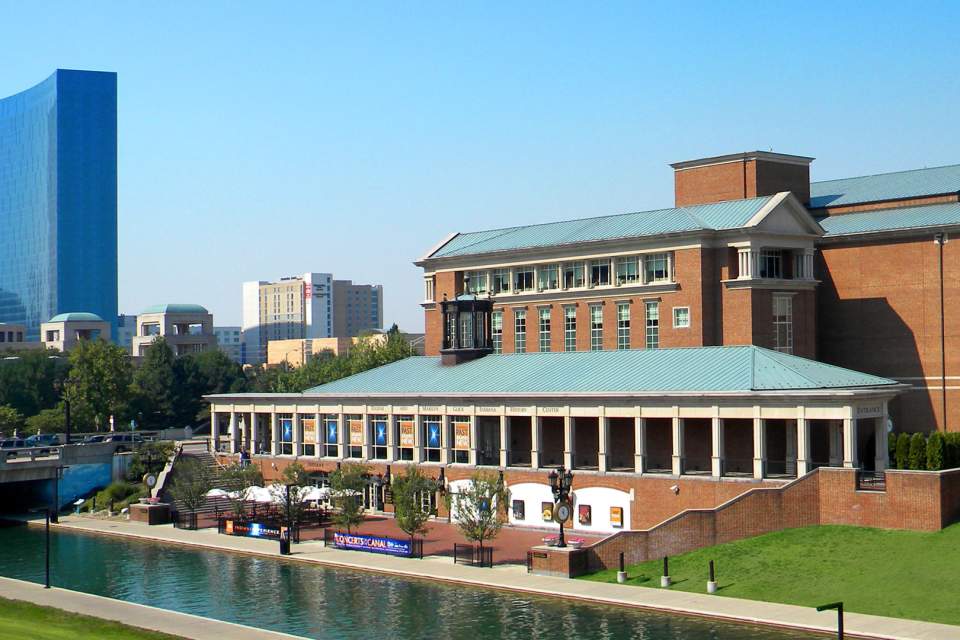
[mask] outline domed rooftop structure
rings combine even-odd
[[[99,315],[88,312],[69,312],[59,314],[50,319],[49,322],[105,322]]]
[[[143,310],[142,314],[173,313],[181,313],[204,314],[209,313],[205,307],[195,304],[162,304],[158,305],[153,305]]]

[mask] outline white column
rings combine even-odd
[[[672,418],[672,473],[675,475],[681,475],[682,471],[683,439],[683,423],[679,415],[677,410]]]
[[[508,464],[508,419],[506,415],[500,415],[500,466],[505,468]]]
[[[646,423],[645,418],[640,417],[636,417],[634,426],[635,432],[635,472],[641,474],[645,472],[646,431]]]
[[[270,414],[271,426],[271,455],[277,456],[279,452],[279,424],[275,407],[274,406]]]
[[[211,424],[210,433],[210,447],[212,452],[216,452],[218,450],[219,438],[219,432],[218,413],[211,408],[210,415]]]
[[[315,429],[315,433],[314,456],[318,459],[325,456],[326,451],[325,447],[326,443],[326,425],[321,419],[321,415],[318,411],[313,414]],[[339,432],[338,434],[338,441],[339,439]]]
[[[608,468],[608,446],[610,431],[610,419],[606,417],[600,417],[598,420],[598,470],[601,472],[606,472]]]
[[[568,415],[564,417],[564,466],[568,469],[572,469],[574,461],[574,444],[575,432],[574,419]]]
[[[542,434],[541,419],[539,416],[533,416],[531,420],[531,468],[536,469],[540,467],[541,432]]]
[[[302,448],[303,438],[302,429],[300,423],[300,414],[295,411],[292,415],[292,425],[293,429],[292,434],[292,450],[294,458],[302,455]]]
[[[847,468],[853,468],[859,466],[857,454],[857,421],[851,417],[843,419],[843,466]]]
[[[470,424],[470,444],[468,461],[472,465],[476,466],[478,462],[477,450],[478,440],[478,428],[476,416],[474,415],[469,416]],[[511,283],[512,281],[512,271],[511,273]]]
[[[712,475],[719,478],[723,473],[723,458],[724,442],[723,438],[724,424],[722,419],[715,413],[711,421],[712,443]]]
[[[766,454],[765,421],[755,414],[753,421],[754,459],[754,478],[761,479],[764,477]]]
[[[797,447],[798,441],[797,432],[798,426],[796,421],[787,420],[785,424],[786,432],[786,470],[787,475],[796,475],[797,469]]]
[[[340,459],[346,459],[348,456],[350,447],[349,440],[349,431],[345,415],[342,411],[336,414],[337,418],[338,441],[339,447],[338,451]]]
[[[413,462],[418,463],[425,461],[424,450],[424,446],[422,434],[421,416],[416,412],[412,416],[414,424],[414,439]]]
[[[828,424],[829,466],[841,466],[843,460],[842,433],[842,421],[835,420],[831,420]]]
[[[797,473],[798,477],[802,476],[809,472],[810,466],[810,422],[804,417],[802,408],[800,408],[796,426],[797,434]]]
[[[452,450],[453,437],[451,424],[448,415],[441,415],[441,448],[440,452],[442,464],[447,464],[453,459]]]
[[[886,423],[887,424],[886,411],[882,416],[874,419],[875,425],[875,470],[878,472],[884,471],[887,467],[888,463],[888,447]]]
[[[396,427],[393,413],[389,413],[386,415],[387,425],[387,455],[386,462],[392,462],[397,460],[397,453],[396,448],[397,444],[395,435]]]
[[[237,453],[239,449],[238,448],[237,417],[236,412],[231,409],[229,416],[229,422],[228,431],[230,448],[229,449],[230,453]]]
[[[257,414],[255,411],[250,413],[250,436],[249,451],[251,455],[259,453],[259,426],[257,418]]]

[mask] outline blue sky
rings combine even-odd
[[[268,3],[264,2],[52,3],[0,0],[0,95],[15,93],[44,79],[57,67],[117,71],[119,96],[120,310],[133,313],[160,302],[198,302],[212,310],[217,324],[239,324],[241,281],[317,271],[385,286],[386,320],[411,330],[422,329],[422,280],[412,261],[447,233],[672,206],[671,161],[758,148],[814,156],[814,180],[960,162],[960,128],[956,123],[960,53],[955,34],[960,4],[745,2],[713,3]]]

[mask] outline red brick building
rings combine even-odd
[[[898,431],[960,430],[960,355],[960,321],[949,312],[958,299],[960,267],[953,244],[936,244],[935,237],[948,237],[960,224],[960,165],[811,183],[808,169],[813,158],[765,152],[752,152],[675,163],[675,208],[504,229],[452,234],[415,263],[425,271],[426,354],[438,354],[442,337],[438,302],[465,292],[494,298],[493,339],[497,352],[577,351],[752,344],[906,382],[912,389],[890,405],[891,420]]]

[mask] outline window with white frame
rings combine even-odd
[[[389,421],[387,415],[370,415],[370,426],[369,441],[372,445],[372,458],[382,460],[387,458],[389,439]]]
[[[510,292],[510,273],[509,269],[503,268],[493,270],[492,287],[492,293],[495,294]]]
[[[690,312],[689,307],[673,307],[673,324],[674,328],[689,328],[690,324]]]
[[[610,259],[603,259],[601,260],[592,260],[590,263],[590,280],[591,286],[606,286],[610,284]]]
[[[488,291],[488,272],[482,271],[468,271],[464,274],[465,284],[465,290],[469,293],[476,295],[486,295]]]
[[[617,304],[617,346],[618,350],[630,349],[630,304],[626,302],[621,302]]]
[[[666,253],[657,253],[643,256],[644,268],[644,283],[666,282],[670,280],[670,254]]]
[[[793,353],[792,310],[792,296],[786,295],[773,295],[773,302],[774,349],[781,352],[788,353]]]
[[[522,266],[514,268],[514,291],[518,293],[526,291],[532,291],[534,288],[534,270],[533,266]]]
[[[568,306],[564,308],[564,351],[576,351],[576,306]]]
[[[616,284],[626,284],[639,282],[640,278],[638,260],[638,256],[627,256],[616,258]]]
[[[514,312],[515,323],[514,332],[514,353],[524,353],[526,350],[526,310],[522,309],[515,309]]]
[[[603,317],[601,305],[592,305],[589,307],[590,315],[590,328],[591,350],[598,351],[603,349]]]
[[[425,293],[424,301],[434,301],[434,279],[432,276],[424,279]]]
[[[491,313],[491,335],[493,351],[496,354],[502,353],[503,313],[500,309]]]
[[[441,462],[441,450],[443,442],[442,416],[438,415],[425,415],[421,417],[422,428],[421,435],[421,440],[424,444],[424,456],[426,462]]]
[[[645,310],[646,348],[651,349],[659,348],[659,302],[655,301],[649,301],[645,303]]]
[[[538,286],[540,290],[555,290],[559,288],[559,268],[557,264],[549,264],[547,265],[542,265],[538,267]]]
[[[758,260],[758,274],[760,278],[774,278],[778,279],[783,277],[783,271],[782,267],[783,259],[783,251],[776,249],[761,249]]]
[[[563,289],[580,288],[584,286],[584,266],[583,262],[573,262],[563,264]]]
[[[549,352],[551,349],[551,309],[548,307],[538,308],[538,330],[539,352]]]

